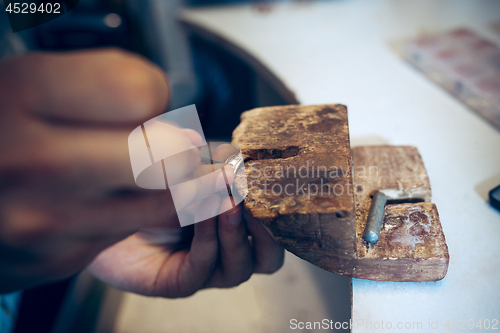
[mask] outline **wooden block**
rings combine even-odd
[[[393,201],[400,200],[415,200],[430,202],[431,198],[431,189],[430,184],[424,164],[417,148],[410,146],[368,146],[364,147],[356,147],[352,148],[352,154],[355,168],[354,181],[357,187],[362,186],[362,191],[356,190],[356,202],[362,201],[364,204],[367,196],[371,195],[375,190],[383,189],[385,194]]]
[[[448,251],[436,206],[431,203],[408,203],[408,204],[387,205],[384,224],[380,234],[379,240],[372,248],[365,245],[362,235],[358,233],[358,244],[355,270],[351,276],[359,278],[382,281],[419,282],[440,280],[446,275],[449,259]]]
[[[321,268],[347,276],[384,281],[431,281],[443,278],[446,273],[448,264],[448,253],[436,207],[432,204],[424,202],[431,200],[431,188],[422,160],[415,147],[359,147],[353,149],[354,167],[351,160],[346,106],[335,104],[331,105],[301,106],[297,105],[254,109],[243,114],[241,123],[233,133],[233,142],[240,146],[243,153],[251,156],[252,161],[246,163],[246,179],[237,176],[236,183],[248,181],[248,194],[244,202],[245,209],[264,224],[277,241],[289,251]],[[362,238],[373,191],[383,188],[396,202],[387,206],[385,220],[379,242],[370,248]],[[423,201],[415,203],[397,204],[398,200]]]
[[[245,200],[244,206],[253,216],[263,222],[273,235],[286,249],[304,259],[314,263],[320,258],[330,258],[332,262],[339,258],[353,258],[355,254],[355,221],[350,149],[346,106],[336,104],[334,105],[304,106],[296,105],[260,108],[242,113],[242,123],[233,132],[233,142],[239,146],[244,154],[250,155],[253,160],[246,163],[248,186],[248,195]]]
[[[368,146],[352,148],[354,171],[356,214],[356,253],[357,263],[350,276],[367,279],[385,281],[433,281],[441,279],[446,275],[449,259],[448,251],[436,206],[427,202],[431,200],[431,190],[429,180],[421,157],[416,148],[409,146]],[[385,220],[377,243],[369,248],[362,237],[364,232],[374,190],[383,190],[390,198],[386,207]],[[422,202],[418,203],[391,204],[391,198],[394,203],[402,200]]]

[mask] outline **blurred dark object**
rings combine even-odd
[[[31,29],[26,32],[30,49],[57,51],[102,47],[118,47],[147,55],[148,51],[146,46],[142,41],[141,31],[139,22],[134,22],[133,17],[129,12],[125,2],[120,0],[103,0],[99,1],[81,0],[70,12],[52,21]]]
[[[186,0],[186,4],[190,6],[204,6],[217,5],[228,4],[249,3],[254,2],[256,1],[246,0]],[[264,1],[260,1],[258,2],[262,2]],[[264,2],[268,2],[270,1],[266,1]]]
[[[500,211],[500,185],[490,191],[489,194],[489,200],[491,205],[495,208]]]
[[[204,131],[205,136],[210,139],[231,140],[232,133],[240,121],[240,115],[243,111],[251,109],[256,106],[254,95],[255,95],[254,73],[248,65],[221,47],[196,37],[192,37],[191,41],[193,50],[195,69],[201,84],[200,95],[196,105]]]
[[[66,293],[73,277],[65,280],[50,284],[30,289],[24,291],[22,297],[18,316],[15,328],[14,333],[49,333],[52,329]]]

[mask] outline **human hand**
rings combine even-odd
[[[160,69],[138,56],[122,51],[106,49],[63,53],[36,53],[9,59],[0,63],[0,169],[0,293],[6,292],[69,276],[84,268],[102,250],[142,228],[178,223],[169,191],[140,191],[135,184],[130,164],[127,140],[132,129],[164,111],[167,105],[169,90],[165,76]],[[189,149],[200,139],[195,132],[171,126],[165,135],[168,141]],[[199,157],[194,153],[179,161],[178,169],[186,175],[192,173],[199,163]]]
[[[283,263],[284,251],[275,241],[259,221],[247,215],[243,221],[241,204],[233,208],[230,198],[221,199],[218,195],[210,195],[195,207],[191,207],[191,213],[200,216],[220,215],[195,224],[192,229],[176,227],[172,225],[161,228],[144,229],[101,252],[89,267],[89,271],[96,277],[117,288],[149,296],[173,297],[186,297],[201,289],[214,287],[219,288],[233,287],[245,281],[254,273],[272,273],[279,269]],[[214,151],[213,160],[222,161],[234,153],[230,145],[221,146]]]

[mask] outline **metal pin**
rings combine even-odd
[[[201,157],[201,162],[204,164],[216,164],[223,163],[209,158],[203,157]]]
[[[203,157],[201,157],[201,162],[205,164],[217,164],[224,163],[230,165],[233,169],[235,173],[237,172],[242,165],[244,165],[245,160],[249,158],[249,155],[245,155],[240,152],[241,153],[234,154],[229,157],[225,162],[220,162],[209,158]]]
[[[363,237],[369,244],[374,244],[378,241],[380,232],[384,221],[385,211],[385,206],[387,202],[387,198],[385,194],[380,191],[376,191],[373,196],[373,198],[369,213],[368,215],[366,227],[364,232]]]

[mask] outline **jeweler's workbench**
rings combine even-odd
[[[402,60],[391,48],[390,43],[400,38],[415,36],[424,30],[448,30],[460,26],[469,27],[498,43],[500,39],[488,26],[500,17],[500,3],[493,1],[351,1],[283,3],[269,5],[265,10],[251,5],[225,6],[186,10],[181,17],[189,29],[200,36],[223,46],[247,62],[290,103],[313,104],[340,103],[348,105],[351,146],[381,145],[416,146],[425,164],[432,187],[432,202],[437,205],[450,256],[448,273],[443,280],[436,282],[380,282],[356,279],[351,279],[321,270],[291,255],[287,255],[284,267],[273,276],[256,276],[235,289],[202,291],[191,298],[180,300],[149,299],[125,293],[114,328],[116,332],[160,331],[187,332],[289,332],[292,318],[299,321],[348,320],[349,305],[352,307],[353,332],[373,332],[376,324],[391,322],[394,329],[398,323],[422,323],[423,332],[438,320],[440,332],[448,320],[472,320],[499,319],[500,308],[499,259],[500,214],[487,205],[487,192],[500,183],[500,133],[461,103]]]

